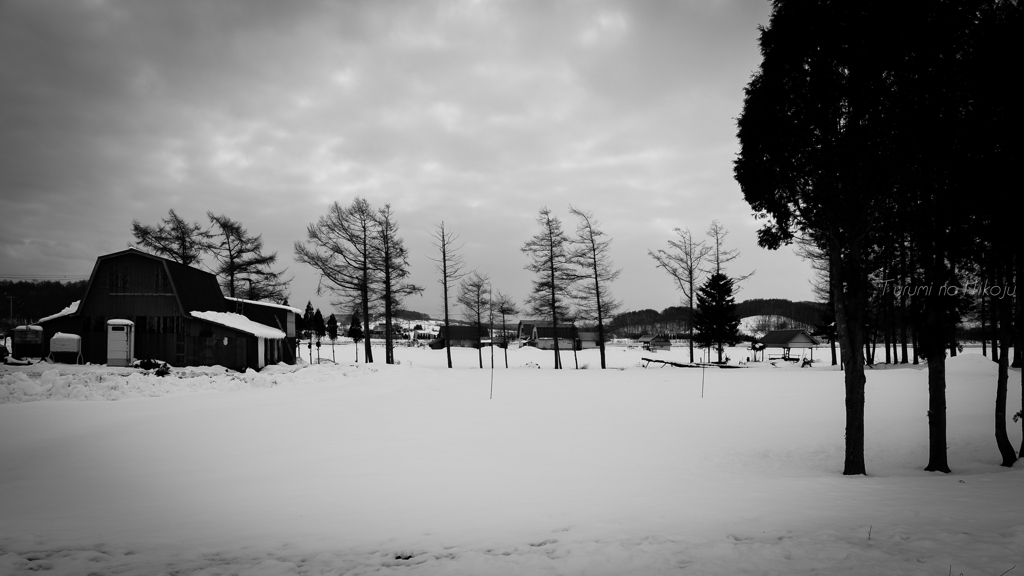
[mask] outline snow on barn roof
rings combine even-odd
[[[292,311],[298,315],[302,315],[303,311],[297,308],[291,306],[269,302],[248,300],[247,299],[225,296],[225,300],[238,301],[248,304],[253,304]]]
[[[253,321],[239,314],[224,312],[202,311],[191,311],[191,316],[216,324],[230,328],[256,336],[264,338],[283,339],[287,336],[280,330]]]
[[[76,312],[80,304],[80,301],[75,301],[67,307],[61,311],[57,313],[40,319],[39,322],[45,322],[57,318],[69,315]]]

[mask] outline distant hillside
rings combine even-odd
[[[408,320],[412,321],[419,320],[424,320],[428,321],[432,319],[428,314],[409,310],[402,310],[395,314],[396,318],[404,320]]]
[[[788,318],[801,324],[812,325],[818,325],[822,323],[821,317],[824,309],[823,304],[812,302],[795,302],[784,299],[752,299],[737,303],[737,313],[741,319],[753,316],[771,316]]]
[[[756,317],[766,319],[757,324],[766,324],[769,328],[815,326],[821,324],[822,304],[810,302],[795,302],[783,299],[753,299],[737,303],[737,313],[740,318]],[[636,337],[643,334],[656,334],[679,335],[686,332],[690,314],[689,308],[680,306],[672,306],[660,312],[652,309],[624,312],[617,315],[608,325],[610,331],[621,337]]]
[[[86,280],[70,282],[48,281],[33,282],[0,280],[1,312],[0,325],[15,325],[28,322],[34,322],[41,318],[59,312],[73,302],[79,300],[83,297],[87,284]]]

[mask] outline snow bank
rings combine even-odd
[[[991,432],[996,366],[975,354],[960,355],[946,363],[951,475],[922,472],[927,456],[927,373],[920,367],[878,367],[867,372],[866,477],[842,477],[844,410],[843,374],[829,366],[760,365],[726,370],[642,366],[646,352],[621,348],[608,351],[609,370],[599,370],[596,350],[579,353],[580,370],[552,370],[551,351],[509,350],[509,370],[504,369],[504,351],[495,350],[495,370],[480,368],[477,350],[453,350],[454,371],[447,369],[444,351],[399,348],[400,366],[335,364],[269,367],[260,373],[228,374],[221,368],[182,369],[163,379],[132,369],[43,365],[0,368],[6,402],[0,413],[0,573],[266,575],[346,574],[567,575],[674,574],[936,574],[997,575],[1024,564],[1024,502],[1019,497],[1024,470],[1000,468]],[[101,401],[164,392],[172,397],[124,402],[66,402],[77,387]],[[1007,404],[1020,404],[1019,372],[1015,370]],[[688,351],[671,351],[654,357],[682,363]],[[1008,428],[1015,447],[1021,441],[1020,424]],[[335,350],[339,358],[355,356],[350,345]]]
[[[205,392],[228,392],[260,388],[269,388],[295,381],[294,372],[301,367],[284,365],[266,367],[261,373],[249,369],[243,374],[232,372],[222,367],[208,367],[173,369],[168,376],[161,377],[150,371],[100,366],[85,367],[65,366],[58,368],[47,368],[39,372],[39,367],[54,366],[47,364],[37,364],[34,371],[14,371],[0,372],[0,403],[16,403],[46,400],[114,400]]]

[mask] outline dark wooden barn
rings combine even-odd
[[[174,366],[219,365],[236,370],[257,369],[276,362],[295,364],[295,315],[299,310],[286,306],[224,298],[215,275],[134,249],[98,257],[82,300],[39,322],[44,331],[44,344],[58,332],[80,335],[82,339],[82,354],[86,362],[104,364],[107,360],[106,323],[113,318],[134,321],[134,354],[136,358],[162,360]]]
[[[541,349],[550,350],[554,349],[555,330],[550,321],[537,320],[521,321],[518,330],[519,338],[523,345],[536,347]],[[557,331],[560,349],[582,349],[578,329],[574,324],[559,324]]]
[[[487,338],[488,333],[486,327],[471,325],[451,325],[450,329],[451,347],[461,347],[480,348],[482,339]],[[431,341],[428,345],[431,349],[438,350],[446,348],[446,339],[449,338],[449,333],[445,326],[441,326],[437,338]]]

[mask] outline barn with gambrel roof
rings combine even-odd
[[[43,329],[46,343],[57,332],[80,335],[82,339],[82,353],[85,361],[100,364],[106,363],[107,346],[106,324],[113,319],[128,320],[134,323],[134,354],[136,358],[162,360],[173,366],[218,365],[237,370],[256,369],[275,363],[295,364],[295,316],[300,310],[281,305],[225,298],[214,274],[131,248],[130,249],[98,257],[82,300],[39,322]]]

